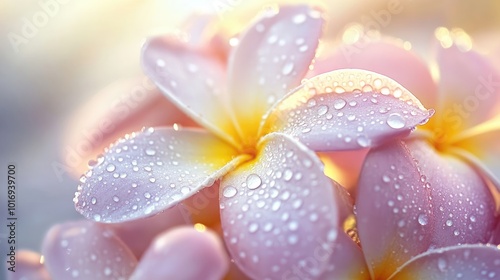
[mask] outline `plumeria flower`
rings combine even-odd
[[[418,95],[426,103],[436,107],[436,118],[420,128],[406,140],[393,142],[370,150],[360,174],[356,204],[356,216],[350,218],[357,226],[357,238],[363,251],[355,251],[358,267],[362,267],[366,260],[366,270],[373,279],[415,279],[491,279],[499,276],[500,270],[500,253],[497,248],[471,244],[499,243],[497,207],[494,197],[498,197],[498,158],[494,158],[498,153],[498,145],[493,144],[499,132],[498,104],[500,75],[484,58],[472,50],[463,31],[438,28],[436,34],[440,40],[432,75],[424,61],[413,53],[389,41],[369,42],[348,58],[340,50],[320,64],[336,67],[357,67],[381,72],[400,81]],[[353,265],[353,271],[362,272]],[[433,76],[439,82],[434,84]]]
[[[224,239],[232,258],[247,275],[258,280],[279,278],[293,268],[298,268],[310,277],[318,277],[328,264],[328,258],[324,258],[311,267],[307,265],[308,258],[313,258],[318,249],[334,241],[338,234],[338,215],[334,201],[339,194],[333,183],[323,174],[322,164],[312,151],[357,149],[378,145],[392,139],[405,137],[418,125],[426,122],[431,115],[411,93],[393,80],[373,72],[351,69],[329,72],[301,82],[315,54],[323,20],[318,11],[305,6],[282,7],[279,12],[267,11],[244,32],[229,57],[227,68],[218,59],[169,37],[149,39],[143,49],[142,59],[146,73],[172,102],[204,128],[183,128],[179,126],[152,128],[130,134],[119,140],[94,162],[82,180],[74,199],[78,211],[88,218],[99,222],[112,223],[128,221],[154,215],[213,185],[220,184],[220,213]],[[389,108],[390,113],[381,112],[381,108]]]
[[[229,262],[224,248],[220,239],[214,232],[203,227],[183,226],[186,222],[184,214],[179,207],[174,207],[154,217],[117,224],[109,224],[97,223],[87,220],[83,221],[69,222],[53,226],[46,235],[42,247],[42,255],[29,251],[19,251],[17,261],[17,269],[15,273],[7,273],[8,279],[43,279],[160,279],[171,278],[188,280],[207,279],[217,280],[222,278],[228,270]],[[178,270],[178,268],[187,266],[191,269]]]

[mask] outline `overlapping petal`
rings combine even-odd
[[[437,86],[433,80],[427,65],[425,61],[409,50],[406,49],[387,38],[380,41],[374,41],[370,39],[366,39],[367,42],[360,46],[356,44],[351,45],[345,44],[340,46],[330,55],[316,61],[313,73],[319,74],[338,69],[353,68],[368,70],[384,75],[398,82],[416,96],[426,107],[435,108],[437,104]]]
[[[358,194],[356,203],[358,232],[365,257],[374,279],[386,279],[398,267],[414,256],[426,251],[431,244],[432,232],[432,211],[430,203],[430,190],[425,187],[425,182],[422,182],[417,163],[406,146],[401,142],[395,141],[381,147],[372,149],[367,156],[360,176]]]
[[[439,68],[439,72],[440,110],[447,113],[441,116],[445,125],[453,126],[455,130],[464,129],[468,128],[486,121],[496,114],[499,114],[495,110],[500,102],[500,74],[485,57],[472,50],[465,52],[461,50],[455,44],[447,48],[439,47],[437,54],[437,61]]]
[[[245,31],[240,40],[238,45],[229,56],[229,88],[231,104],[244,137],[255,137],[261,116],[277,101],[292,89],[299,85],[301,80],[305,75],[312,60],[319,42],[323,21],[320,12],[304,5],[281,7],[278,13],[268,11]]]
[[[456,157],[438,154],[430,145],[423,141],[412,141],[407,143],[412,155],[419,163],[420,171],[430,191],[432,201],[434,228],[432,246],[441,247],[469,243],[486,243],[496,223],[495,214],[495,201],[486,183],[479,173],[470,165]]]
[[[16,252],[16,258],[14,262],[15,263],[14,267],[15,271],[6,270],[5,274],[7,274],[7,280],[46,280],[50,280],[51,278],[43,264],[43,259],[41,255],[37,253],[30,251],[25,250],[21,250]],[[8,257],[6,261],[10,261]]]
[[[142,60],[144,71],[156,84],[165,95],[182,110],[200,124],[227,141],[234,143],[236,134],[230,116],[227,112],[225,81],[225,66],[215,57],[198,49],[192,49],[188,45],[173,38],[165,37],[156,37],[148,40],[142,49]]]
[[[484,280],[497,279],[500,274],[500,251],[497,247],[484,245],[464,245],[460,246],[454,246],[436,250],[432,250],[416,257],[403,266],[390,280],[418,280],[422,279],[431,280],[442,280],[471,279]]]
[[[336,199],[335,204],[339,212],[339,229],[343,228],[345,230],[340,232],[337,238],[333,243],[331,247],[331,253],[328,265],[324,272],[319,279],[323,280],[340,279],[370,279],[370,275],[361,249],[347,232],[343,232],[348,230],[350,234],[353,234],[354,226],[351,222],[353,222],[353,209],[352,200],[346,190],[337,183],[333,182],[334,191],[338,194],[335,198]]]
[[[79,277],[83,279],[127,279],[132,273],[137,264],[137,260],[133,254],[115,234],[110,229],[106,229],[102,224],[94,223],[90,221],[82,221],[78,222],[72,222],[55,226],[48,232],[43,243],[42,252],[45,258],[45,265],[50,274],[53,279],[71,279]]]
[[[98,157],[94,167],[82,177],[80,185],[74,199],[77,210],[86,217],[100,222],[122,222],[152,215],[172,206],[195,193],[204,187],[211,186],[217,178],[225,174],[238,162],[237,151],[218,138],[207,132],[199,129],[149,128],[139,133],[134,133],[119,140],[102,157]]]
[[[382,75],[368,71],[354,69],[331,71],[315,77],[305,82],[303,86],[288,95],[269,111],[264,121],[261,133],[275,131],[294,136],[313,150],[334,150],[357,149],[378,145],[389,139],[407,136],[416,126],[427,121],[434,111],[425,109],[419,101],[410,92],[393,80]]]
[[[199,232],[192,228],[178,228],[167,232],[157,237],[140,262],[130,279],[136,280],[145,279],[156,280],[167,279],[190,280],[197,280],[201,279],[214,280],[222,279],[228,268],[229,261],[223,246],[219,238],[213,232]]]
[[[359,233],[364,253],[375,277],[388,277],[395,268],[407,261],[412,257],[429,249],[468,243],[486,243],[496,223],[495,212],[495,202],[484,180],[467,164],[453,157],[439,154],[424,141],[416,140],[387,145],[374,149],[368,154],[360,180],[360,187],[357,204]]]
[[[112,229],[118,237],[122,240],[138,259],[140,259],[155,237],[162,232],[170,228],[188,224],[190,221],[189,212],[183,208],[182,204],[177,204],[177,205],[166,210],[152,217],[121,223],[109,224],[108,228]]]
[[[261,140],[259,146],[260,150],[254,161],[246,163],[223,178],[221,185],[221,219],[225,241],[234,260],[245,273],[256,279],[279,279],[289,277],[318,277],[327,266],[332,243],[338,235],[338,214],[333,200],[337,194],[333,192],[329,179],[323,174],[321,162],[311,151],[301,144],[287,136],[279,134],[270,134]]]

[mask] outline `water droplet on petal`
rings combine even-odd
[[[346,102],[344,99],[340,98],[339,99],[335,99],[334,102],[334,108],[338,110],[339,110],[345,107],[347,103]]]
[[[306,15],[302,14],[298,14],[293,17],[293,22],[296,24],[300,24],[304,22],[305,22],[306,19]]]
[[[223,196],[227,198],[229,198],[234,197],[237,193],[237,189],[232,186],[226,186],[228,187],[224,188],[223,192]]]
[[[428,221],[428,218],[426,214],[420,214],[418,217],[418,223],[421,225],[427,225]]]
[[[116,169],[115,165],[114,165],[110,163],[110,164],[107,165],[106,169],[108,172],[112,172]]]
[[[257,231],[259,227],[257,223],[251,223],[248,228],[249,232],[252,233],[256,232]]]
[[[445,272],[447,267],[447,263],[445,259],[441,258],[439,258],[438,261],[438,267],[441,272]]]
[[[253,190],[254,189],[258,188],[260,185],[261,187],[262,181],[258,174],[251,174],[247,177],[246,181],[247,185],[248,188]]]
[[[145,153],[150,156],[154,156],[156,153],[157,152],[153,149],[149,148],[145,150]]]
[[[405,119],[399,114],[397,113],[392,113],[394,114],[390,114],[386,121],[388,125],[392,128],[396,129],[400,129],[404,127],[406,123]]]
[[[294,65],[292,62],[289,62],[285,64],[282,69],[282,74],[284,75],[288,75],[293,71]]]

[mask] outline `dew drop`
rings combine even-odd
[[[347,103],[344,99],[340,98],[335,100],[334,101],[334,108],[338,110],[339,110],[345,107]]]
[[[112,172],[116,169],[115,165],[114,165],[110,163],[110,164],[107,165],[106,169],[108,172]]]
[[[294,65],[292,62],[289,62],[285,64],[282,69],[282,74],[284,75],[288,75],[293,71]]]
[[[358,145],[364,148],[369,146],[370,145],[370,141],[367,137],[362,135],[357,138],[357,141]]]
[[[318,113],[318,117],[319,116],[325,115],[328,111],[329,108],[327,107],[329,106],[323,105],[319,107],[317,113]]]
[[[223,192],[223,196],[227,198],[229,198],[234,197],[237,193],[237,189],[232,186],[226,186],[228,187],[224,188]]]
[[[145,153],[150,156],[154,156],[156,153],[157,152],[153,149],[149,148],[145,150]]]
[[[251,223],[248,228],[249,232],[251,233],[255,233],[258,229],[259,227],[257,223]]]
[[[394,114],[390,114],[386,121],[388,125],[392,128],[396,129],[400,129],[404,127],[406,123],[403,117],[397,113],[392,113]]]
[[[418,222],[419,224],[425,226],[423,225],[427,225],[428,221],[428,218],[426,214],[420,214],[418,217]]]
[[[438,261],[438,267],[441,272],[442,272],[446,271],[447,265],[447,263],[445,259],[439,258]]]
[[[94,197],[92,197],[91,202],[94,206],[95,205],[97,201],[98,200]]]
[[[306,15],[302,14],[298,14],[293,17],[293,22],[296,24],[300,24],[304,22],[305,22],[306,19]]]
[[[256,174],[250,174],[247,178],[246,180],[247,186],[250,189],[255,189],[261,186],[262,182],[261,178]]]

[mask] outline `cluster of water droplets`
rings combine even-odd
[[[290,22],[287,21],[277,24],[270,20],[263,20],[255,25],[253,32],[257,32],[257,36],[262,37],[261,45],[257,49],[256,66],[257,82],[267,93],[268,98],[267,101],[271,105],[284,95],[289,89],[290,82],[300,78],[298,75],[304,75],[307,70],[319,41],[314,42],[309,38],[316,36],[310,33],[320,32],[320,15],[318,11],[296,12],[296,14],[290,17]],[[282,32],[281,28],[289,28],[293,26],[295,32]]]
[[[294,93],[292,97],[282,102],[276,111],[274,117],[283,120],[274,122],[269,130],[281,130],[286,133],[299,136],[302,142],[313,146],[319,141],[324,142],[319,144],[337,148],[350,148],[369,147],[373,141],[378,141],[384,130],[392,129],[394,134],[407,133],[417,125],[424,123],[430,117],[430,113],[426,110],[403,88],[387,78],[362,71],[354,71],[344,73],[324,74],[310,80],[303,81],[303,88],[298,92]]]
[[[214,164],[205,158],[201,145],[189,136],[185,139],[181,138],[173,129],[162,129],[157,131],[153,128],[148,128],[139,133],[133,133],[121,139],[105,151],[105,156],[99,155],[96,160],[89,162],[89,171],[81,177],[74,201],[80,211],[96,221],[104,222],[126,220],[135,217],[140,217],[158,211],[183,199],[190,194],[197,191],[196,187],[210,185],[216,180],[211,177],[215,169]],[[179,145],[185,146],[187,141],[193,141],[192,150],[199,151],[199,154],[191,154],[188,161],[182,153],[183,149]]]
[[[241,170],[237,170],[222,181],[222,198],[220,204],[225,239],[233,250],[233,256],[238,263],[256,267],[266,265],[270,268],[267,275],[280,275],[286,271],[282,269],[296,265],[300,266],[304,261],[303,256],[309,254],[312,246],[321,246],[315,243],[315,238],[331,243],[336,237],[337,233],[334,221],[335,211],[333,207],[331,192],[328,188],[330,184],[312,158],[299,148],[279,139],[275,139],[265,146],[259,161],[251,168],[243,166]],[[311,274],[316,273],[311,270]]]

